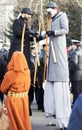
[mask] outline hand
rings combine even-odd
[[[45,33],[49,36],[50,36],[54,35],[54,31],[48,31]]]
[[[35,37],[37,37],[37,33],[35,31],[31,30],[30,29],[29,34]]]
[[[35,31],[31,30],[30,30],[27,28],[26,27],[25,34],[26,35],[30,35],[35,36]]]
[[[36,41],[39,42],[39,41],[44,39],[43,38],[41,35],[36,37]]]

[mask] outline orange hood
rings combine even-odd
[[[10,61],[8,65],[8,71],[11,70],[13,70],[19,72],[26,72],[24,71],[28,69],[28,65],[25,57],[23,53],[19,51],[15,51],[12,56]]]

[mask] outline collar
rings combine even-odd
[[[56,15],[52,17],[52,20],[54,20],[58,17],[64,13],[60,11],[58,11]]]

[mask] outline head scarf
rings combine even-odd
[[[28,69],[28,65],[25,57],[23,53],[18,51],[14,52],[8,65],[8,71],[13,70],[19,72],[26,72],[24,71]]]

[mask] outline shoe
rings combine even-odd
[[[56,124],[55,124],[50,123],[50,124],[45,125],[47,126],[56,126]]]
[[[67,130],[67,128],[65,126],[64,128],[60,128],[60,130]]]

